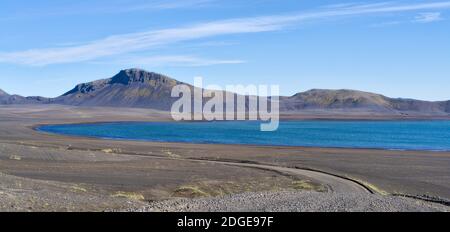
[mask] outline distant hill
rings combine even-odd
[[[0,90],[0,104],[11,104],[13,100],[11,99],[11,95],[10,95],[1,89]]]
[[[10,94],[8,94],[4,91],[1,89],[0,90],[0,97],[4,96],[8,96]]]
[[[21,104],[39,104],[48,102],[48,100],[47,98],[39,97],[25,97],[18,95],[11,95],[0,89],[0,105],[4,105]]]
[[[137,69],[128,69],[121,71],[114,77],[77,85],[71,90],[59,97],[50,99],[39,97],[24,97],[16,95],[10,95],[0,89],[0,104],[58,104],[80,106],[97,106],[120,107],[147,108],[169,111],[176,98],[171,97],[172,88],[176,85],[183,83],[164,75]],[[450,117],[450,101],[444,101],[434,102],[409,99],[391,98],[378,94],[352,90],[334,90],[315,89],[299,93],[289,97],[280,97],[280,109],[281,113],[296,114],[319,115],[325,116],[342,115],[354,116],[363,115],[387,116]],[[186,83],[190,88],[194,87]]]
[[[315,89],[300,93],[290,97],[281,97],[280,102],[280,108],[285,112],[315,111],[322,112],[333,112],[337,113],[341,111],[352,113],[363,112],[384,115],[431,115],[429,116],[449,115],[450,111],[450,101],[433,102],[410,99],[391,98],[378,94],[353,90],[330,90]]]

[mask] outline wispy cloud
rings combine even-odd
[[[216,1],[217,0],[179,0],[175,1],[164,1],[158,4],[152,6],[161,9],[170,9],[179,8],[194,7],[205,6],[210,4]],[[142,5],[143,8],[145,8],[145,5]]]
[[[83,45],[42,49],[35,49],[23,51],[4,53],[0,53],[0,62],[14,63],[39,66],[42,65],[77,62],[93,60],[99,58],[139,51],[147,50],[153,48],[163,45],[184,41],[197,39],[221,35],[269,31],[280,29],[282,25],[281,19],[263,18],[253,18],[251,19],[243,19],[219,21],[183,27],[137,33],[112,36],[107,38],[87,43]]]
[[[24,51],[6,52],[0,53],[0,62],[30,65],[43,65],[89,61],[101,58],[124,54],[139,51],[144,51],[156,48],[161,45],[165,45],[204,38],[236,34],[267,32],[280,30],[285,28],[302,22],[346,16],[358,16],[374,14],[426,10],[446,9],[450,7],[450,1],[440,2],[413,4],[404,4],[390,3],[376,4],[356,5],[340,7],[324,10],[284,15],[279,15],[259,17],[234,19],[210,22],[181,27],[127,34],[117,35],[79,45],[41,49],[33,49]]]
[[[401,21],[387,21],[389,22],[384,22],[373,24],[372,23],[371,27],[378,28],[392,26],[399,25],[405,22]]]
[[[424,13],[420,13],[416,15],[413,19],[392,21],[384,22],[373,24],[372,23],[371,27],[382,27],[399,25],[403,24],[414,23],[430,23],[440,21],[445,19],[442,16],[441,12],[428,12]]]
[[[415,17],[414,22],[423,23],[429,23],[443,20],[443,19],[440,12],[428,12],[426,13],[421,13]]]
[[[69,5],[66,4],[53,6],[51,9],[39,7],[39,6],[32,8],[25,8],[13,13],[10,15],[3,15],[0,21],[8,21],[22,19],[30,20],[31,19],[46,17],[73,16],[86,15],[109,14],[122,14],[139,12],[156,11],[183,9],[196,9],[200,7],[212,6],[217,0],[144,0],[146,1],[138,0],[124,0],[120,1],[104,0],[100,0],[98,1],[79,1]]]
[[[217,1],[218,0],[161,0],[157,1],[153,0],[154,1],[147,1],[143,3],[133,4],[113,5],[109,7],[104,7],[94,10],[98,12],[109,13],[114,13],[133,12],[137,11],[156,10],[166,10],[173,9],[188,8],[208,6]]]
[[[105,61],[108,63],[117,63],[123,65],[131,66],[135,65],[147,67],[192,67],[207,66],[229,64],[240,64],[246,62],[242,60],[229,60],[219,59],[201,58],[196,56],[180,55],[169,55],[167,56],[129,56],[118,59],[114,59],[111,61]]]

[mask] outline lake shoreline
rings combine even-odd
[[[55,135],[116,141],[129,141],[192,144],[217,145],[233,145],[271,147],[314,148],[345,149],[389,150],[398,151],[419,151],[446,152],[450,151],[450,144],[444,140],[438,140],[439,137],[443,137],[449,127],[447,120],[412,121],[392,120],[388,121],[350,120],[341,121],[331,120],[302,120],[300,121],[280,121],[280,128],[273,132],[260,132],[256,125],[261,121],[184,121],[180,122],[160,121],[140,121],[93,122],[61,124],[34,125],[30,127],[39,132]],[[290,135],[285,139],[279,139],[286,134]],[[192,129],[200,133],[191,134]],[[132,131],[133,136],[129,136],[128,131]],[[299,138],[288,142],[290,138]],[[428,138],[427,143],[420,143]],[[422,134],[426,134],[426,137],[421,138]],[[428,140],[435,137],[435,141]],[[182,134],[184,139],[179,139]],[[240,133],[246,135],[240,137]],[[227,138],[221,141],[221,137]],[[359,141],[365,140],[364,144]],[[355,136],[359,140],[354,140]]]

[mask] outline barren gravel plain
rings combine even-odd
[[[436,211],[450,211],[450,152],[404,151],[287,147],[273,147],[164,143],[106,140],[45,134],[34,130],[36,126],[46,124],[128,121],[166,121],[171,119],[165,112],[140,109],[88,108],[52,105],[23,106],[0,106],[0,211],[226,211]],[[284,116],[291,119],[295,116]]]

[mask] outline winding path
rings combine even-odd
[[[343,177],[318,171],[309,170],[292,168],[277,166],[258,164],[241,163],[233,162],[218,161],[204,160],[200,160],[188,159],[191,161],[205,162],[217,164],[235,166],[249,168],[256,168],[265,170],[274,171],[286,174],[295,175],[306,177],[311,179],[322,184],[327,187],[330,192],[341,193],[352,193],[373,194],[372,190],[362,184],[350,179]]]

